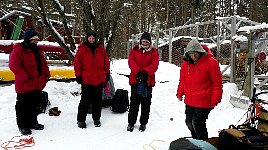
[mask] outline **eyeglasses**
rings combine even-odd
[[[148,41],[142,40],[141,43],[146,43],[147,44],[151,42]]]

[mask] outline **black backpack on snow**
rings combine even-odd
[[[117,89],[115,93],[114,98],[112,100],[111,109],[113,112],[122,113],[126,112],[128,110],[129,106],[129,104],[128,91],[126,90],[121,89]]]
[[[45,112],[47,108],[50,104],[50,101],[48,99],[48,93],[46,91],[42,91],[41,94],[41,100],[38,106],[37,105],[37,110],[38,114],[42,113],[46,113]]]

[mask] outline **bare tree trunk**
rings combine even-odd
[[[117,29],[119,24],[120,16],[122,13],[124,0],[120,0],[118,3],[117,8],[119,8],[115,13],[114,11],[115,15],[114,13],[115,16],[113,20],[111,20],[111,36],[109,40],[107,41],[107,45],[106,49],[109,56],[111,54],[112,44],[114,41],[115,35],[116,37]]]
[[[166,18],[165,29],[166,31],[167,27],[169,19],[169,5],[168,0],[167,0],[166,5]]]
[[[92,12],[92,6],[85,0],[78,0],[78,3],[81,7],[83,13],[82,17],[83,15],[83,21],[84,21],[83,25],[84,31],[88,31],[88,30],[92,29],[91,25],[92,24],[90,23],[95,24],[95,17],[93,13]]]

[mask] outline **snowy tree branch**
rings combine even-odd
[[[67,20],[65,16],[65,12],[63,7],[61,5],[58,0],[53,0],[53,4],[54,4],[59,13],[62,18],[63,21],[62,21],[64,28],[65,31],[68,39],[69,39],[70,45],[70,49],[73,53],[75,49],[76,49],[74,40],[72,36],[68,26],[67,24]]]
[[[54,28],[49,21],[46,15],[44,7],[42,0],[37,0],[38,5],[40,9],[41,10],[37,12],[39,12],[41,17],[42,17],[43,24],[47,27],[52,35],[59,44],[64,50],[68,56],[70,60],[73,60],[74,56],[71,52],[69,48],[66,44],[64,40],[60,35]]]

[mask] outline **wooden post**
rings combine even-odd
[[[236,77],[235,70],[235,61],[234,46],[234,40],[235,39],[231,38],[231,60],[232,58],[231,62],[231,66],[230,77],[230,81],[231,83],[235,83],[235,75]],[[233,37],[236,33],[236,22],[237,20],[235,16],[233,18],[232,16],[231,25],[231,37]]]
[[[0,21],[0,40],[4,40],[2,38],[2,23]]]
[[[253,94],[254,81],[255,67],[255,57],[254,55],[255,51],[255,47],[254,32],[253,33],[249,33],[247,36],[248,40],[248,47],[249,51],[247,57],[246,63],[245,64],[247,68],[246,69],[247,74],[246,77],[244,84],[243,91],[243,95],[248,97],[251,98]]]
[[[172,41],[173,35],[172,34],[172,30],[169,30],[169,63],[172,63]]]

